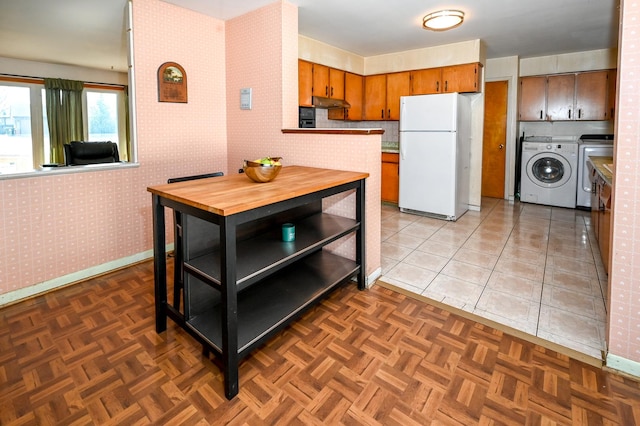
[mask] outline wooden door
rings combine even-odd
[[[485,82],[485,106],[483,140],[482,173],[481,195],[485,197],[504,198],[505,194],[506,135],[507,117],[508,82],[504,81]]]
[[[313,64],[309,62],[302,60],[298,60],[298,74],[299,96],[299,106],[312,106],[313,73]]]
[[[608,105],[607,102],[608,80],[608,71],[597,71],[595,72],[581,72],[576,75],[576,83],[575,87],[576,95],[576,120],[587,120],[592,121],[608,119],[607,114]]]
[[[443,67],[442,76],[443,91],[449,93],[458,92],[462,93],[467,92],[477,92],[479,89],[479,83],[480,79],[479,72],[479,64],[475,63],[467,64]]]
[[[546,119],[545,115],[546,111],[546,76],[535,76],[533,77],[522,77],[520,81],[518,117],[520,121],[542,121]]]
[[[386,105],[386,120],[399,120],[400,116],[400,96],[408,96],[411,94],[410,75],[410,71],[400,72],[387,74]]]
[[[365,76],[364,83],[365,87],[364,100],[364,120],[385,120],[386,94],[386,75],[384,74],[377,75]]]
[[[320,97],[329,97],[329,67],[323,65],[317,64],[313,64],[313,95]]]
[[[561,75],[553,75],[547,77],[547,119],[551,121],[562,121],[575,120],[576,114],[574,109],[575,95],[575,74],[563,74]]]
[[[432,68],[428,69],[424,69],[411,71],[411,95],[434,94],[441,93],[442,68]]]
[[[329,97],[333,99],[345,100],[345,71],[340,70],[331,68],[329,71],[329,87],[330,85],[329,93]]]

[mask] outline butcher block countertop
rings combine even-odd
[[[227,216],[315,192],[321,190],[367,178],[370,174],[362,172],[345,171],[299,166],[285,166],[273,181],[264,183],[255,183],[244,174],[238,174],[159,185],[148,187],[147,190],[153,194],[223,216]]]

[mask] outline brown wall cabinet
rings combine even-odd
[[[352,121],[361,121],[363,118],[364,82],[364,77],[360,75],[354,74],[349,72],[345,72],[344,79],[344,100],[350,104],[350,108],[328,109],[328,119]]]
[[[575,120],[574,100],[575,98],[575,74],[562,74],[564,75],[547,76],[547,121],[560,121]]]
[[[609,87],[608,83],[609,71],[599,71],[597,72],[588,72],[576,74],[576,87],[575,85],[576,97],[575,105],[576,111],[576,120],[585,120],[589,121],[604,120],[610,119],[609,113],[608,94]]]
[[[298,60],[299,106],[312,106],[312,96],[326,97],[336,99],[344,99],[345,93],[345,71],[340,70],[302,60]]]
[[[400,96],[453,92],[470,93],[480,91],[480,63],[476,63],[366,76],[359,75],[302,60],[299,60],[299,105],[304,106],[312,106],[312,96],[318,96],[346,100],[352,107],[348,109],[333,109],[328,112],[328,119],[362,121],[400,120]]]
[[[299,106],[312,106],[313,86],[313,63],[299,59],[298,64]]]
[[[429,69],[424,69],[411,71],[411,95],[435,94],[442,93],[442,88],[441,84],[442,78],[442,68],[433,68]]]
[[[316,96],[337,99],[344,99],[344,85],[345,71],[332,68],[318,64],[313,64],[313,95]]]
[[[386,75],[382,74],[378,75],[364,76],[364,120],[385,120],[386,98]]]
[[[394,203],[398,204],[399,198],[399,154],[395,153],[382,153],[381,186],[381,197],[382,201]]]
[[[480,89],[480,63],[472,63],[466,64],[411,71],[411,95],[431,94],[459,92],[461,93],[476,92]]]
[[[364,120],[399,120],[400,96],[408,96],[411,94],[410,71],[403,72],[365,76],[365,90],[364,101],[365,107]]]
[[[524,77],[520,79],[519,102],[519,120],[526,121],[540,121],[545,120],[546,108],[546,77],[542,76]]]
[[[520,77],[519,106],[519,121],[600,121],[613,119],[615,100],[615,70],[598,71],[542,76]]]

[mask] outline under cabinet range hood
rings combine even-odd
[[[317,108],[333,109],[338,108],[350,108],[350,104],[344,100],[313,96],[312,99],[313,106]]]

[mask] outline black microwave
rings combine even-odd
[[[305,107],[299,106],[299,128],[316,128],[316,116],[314,107]]]

